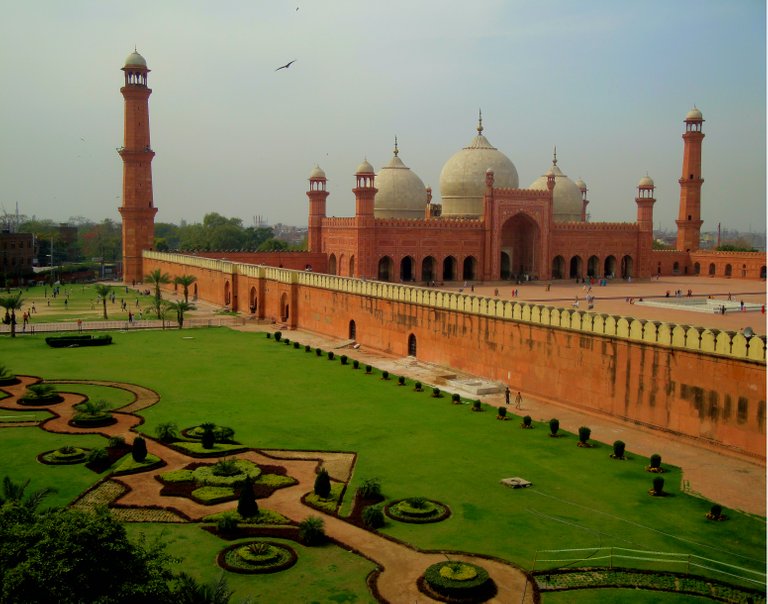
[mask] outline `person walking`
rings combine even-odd
[[[515,408],[517,409],[521,409],[521,405],[523,398],[520,391],[518,391],[516,396],[515,399]]]
[[[506,387],[505,390],[505,401],[506,405],[509,405],[510,403],[510,391],[509,387]]]

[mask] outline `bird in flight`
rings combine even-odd
[[[277,68],[275,71],[277,71],[283,69],[289,68],[296,60],[292,60],[286,64]]]

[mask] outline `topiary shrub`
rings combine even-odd
[[[147,450],[146,443],[145,439],[139,436],[134,439],[131,451],[132,456],[134,460],[139,463],[144,462],[147,456]]]
[[[372,478],[370,479],[365,479],[357,490],[357,497],[364,499],[373,499],[381,496],[381,482],[376,478]]]
[[[427,568],[420,583],[420,587],[423,585],[428,595],[437,594],[442,601],[461,602],[485,602],[497,594],[497,587],[485,569],[479,566],[464,562],[445,561],[434,564]]]
[[[269,339],[271,339],[271,333],[267,332],[266,334],[266,338]]]
[[[414,390],[418,392],[421,392],[423,388],[422,385],[423,384],[419,381],[416,381],[414,385]]]
[[[305,345],[304,349],[307,353],[311,352],[311,346],[309,345]]]
[[[294,342],[293,344],[293,348],[295,349],[299,349],[300,347],[300,343],[298,342]]]
[[[435,387],[433,387],[432,392],[432,397],[435,398],[441,398],[441,392],[439,388]]]
[[[381,506],[375,505],[373,506],[369,506],[363,511],[362,518],[364,526],[369,529],[377,529],[383,527],[385,523],[384,515]]]
[[[235,513],[227,512],[217,518],[216,525],[218,531],[223,534],[232,534],[237,531],[239,523],[239,518]]]
[[[625,459],[625,443],[620,440],[616,440],[613,444],[613,453],[611,454],[611,458],[618,459],[622,460]]]
[[[654,473],[663,473],[664,471],[661,465],[662,457],[658,454],[653,454],[650,458],[650,465],[646,467],[646,471]]]
[[[290,339],[286,338],[283,340],[286,345],[290,345],[291,341]]]
[[[521,425],[524,429],[529,429],[533,428],[532,423],[532,419],[530,415],[527,415],[523,417],[523,421]]]
[[[86,458],[86,462],[90,464],[101,464],[106,462],[109,458],[109,454],[106,448],[96,448],[98,449],[93,449],[87,454]]]
[[[499,406],[497,409],[497,418],[495,419],[502,420],[506,420],[507,410],[505,406]]]
[[[366,365],[365,369],[365,373],[368,374],[370,374],[372,371],[372,366],[370,365]]]
[[[212,449],[215,443],[214,424],[207,422],[201,425],[203,431],[201,439],[201,444],[204,449]]]
[[[652,487],[648,493],[654,496],[661,496],[665,495],[663,489],[665,481],[663,477],[658,476],[653,479],[652,483]]]
[[[397,382],[399,387],[405,385],[405,377],[403,376],[399,376]]]
[[[281,331],[276,331],[274,334],[274,339],[278,342],[281,340],[282,336],[282,335]]]
[[[389,380],[389,372],[385,370],[386,371],[382,371],[382,374],[381,379],[384,380]]]
[[[345,355],[341,355],[340,357],[340,361],[342,365],[347,365],[348,361],[348,357]]]
[[[550,434],[551,437],[556,437],[558,436],[559,426],[559,420],[555,418],[551,418],[549,422]]]
[[[334,360],[335,356],[335,354],[331,351],[329,351],[327,355],[328,360]]]
[[[453,393],[451,397],[452,403],[455,404],[461,404],[461,398],[459,394],[457,393]]]
[[[710,509],[710,510],[706,515],[707,520],[722,521],[727,520],[728,517],[722,513],[722,506],[719,504],[713,504]]]
[[[471,410],[474,412],[481,412],[482,410],[482,405],[480,400],[474,400],[472,404]]]
[[[321,357],[323,354],[323,350],[319,348],[318,348],[314,351],[316,352],[316,356]]]
[[[322,518],[315,516],[309,516],[300,522],[298,526],[300,539],[307,546],[319,545],[325,542],[325,538],[324,523]]]
[[[360,364],[359,365],[359,361],[355,359],[352,364],[353,369],[358,369]]]
[[[585,426],[581,426],[578,431],[579,435],[579,441],[576,446],[583,447],[591,447],[588,441],[589,441],[591,434],[591,429]]]
[[[243,518],[250,518],[258,516],[259,512],[259,507],[254,494],[253,483],[250,477],[246,477],[245,481],[243,482],[238,500],[237,513]]]
[[[321,468],[316,477],[313,490],[316,495],[321,498],[326,499],[329,497],[331,490],[331,483],[329,475],[325,468]]]

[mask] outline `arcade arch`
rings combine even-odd
[[[390,281],[393,273],[393,263],[392,259],[388,256],[384,256],[379,260],[377,276],[378,280],[383,281]]]
[[[409,282],[414,280],[414,260],[411,256],[407,256],[401,259],[400,266],[400,282]]]
[[[565,264],[565,260],[560,254],[553,259],[552,264],[552,268],[551,270],[553,279],[564,279]]]
[[[435,258],[431,256],[428,256],[422,260],[422,271],[421,269],[422,280],[428,282],[432,281],[436,279],[436,262]]]
[[[543,260],[540,256],[539,246],[541,235],[538,223],[525,213],[519,213],[508,219],[502,226],[500,239],[501,253],[502,278],[508,278],[514,275],[520,276],[527,275],[535,278],[542,267]],[[502,276],[506,267],[507,277]]]

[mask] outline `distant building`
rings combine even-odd
[[[0,233],[0,265],[2,272],[3,285],[8,284],[18,285],[33,275],[33,261],[35,257],[34,236],[30,233],[15,233],[5,230]]]

